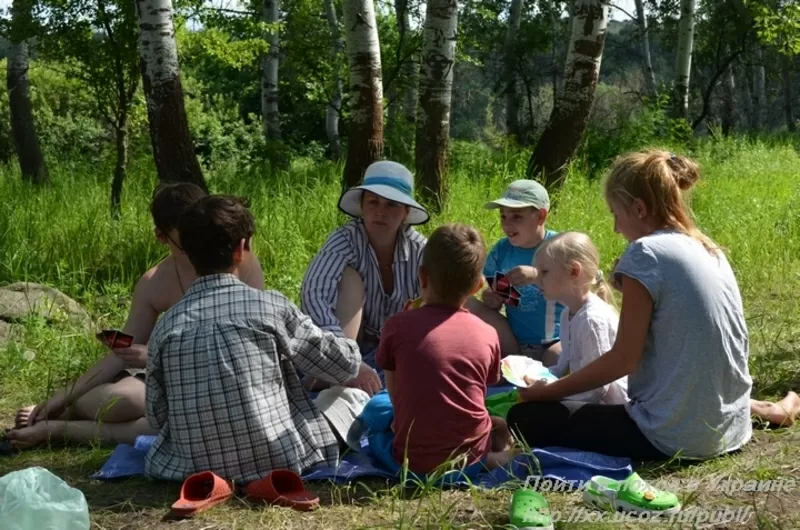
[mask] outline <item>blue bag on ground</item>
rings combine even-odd
[[[0,478],[0,526],[4,530],[89,530],[90,524],[88,505],[82,491],[72,487],[51,472],[41,467],[32,467],[10,473]]]

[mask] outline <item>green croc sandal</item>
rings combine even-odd
[[[515,491],[512,497],[509,512],[509,517],[511,525],[518,530],[527,530],[540,529],[553,530],[554,528],[549,506],[545,498],[538,492],[528,488],[530,476],[524,487]]]
[[[594,476],[586,485],[583,495],[584,502],[593,507],[606,511],[616,511],[657,514],[672,515],[680,511],[681,505],[675,494],[654,488],[641,479],[637,473],[633,473],[624,481],[618,481],[602,476]]]

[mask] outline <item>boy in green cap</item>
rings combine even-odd
[[[558,234],[545,228],[550,202],[548,193],[542,185],[532,180],[518,180],[511,183],[500,198],[484,205],[488,209],[499,209],[502,229],[506,236],[495,244],[487,257],[483,273],[491,287],[483,292],[483,300],[472,299],[467,307],[497,330],[504,355],[519,354],[531,357],[547,366],[556,365],[560,351],[559,332],[560,314],[564,307],[556,302],[546,300],[541,291],[534,283],[538,272],[532,265],[535,254],[541,242]],[[493,284],[497,272],[505,274],[507,280],[520,294],[519,300],[508,299]],[[506,305],[505,317],[498,311]]]

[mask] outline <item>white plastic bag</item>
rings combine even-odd
[[[4,530],[89,530],[90,526],[88,505],[82,491],[72,487],[51,472],[41,467],[32,467],[10,473],[0,478],[0,527]]]

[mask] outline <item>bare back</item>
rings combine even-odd
[[[123,331],[134,336],[134,343],[139,344],[146,344],[158,317],[178,302],[198,276],[187,260],[177,259],[171,254],[145,273],[136,284],[128,318]],[[264,277],[259,261],[252,253],[247,253],[240,269],[240,277],[243,282],[259,290],[264,290]]]

